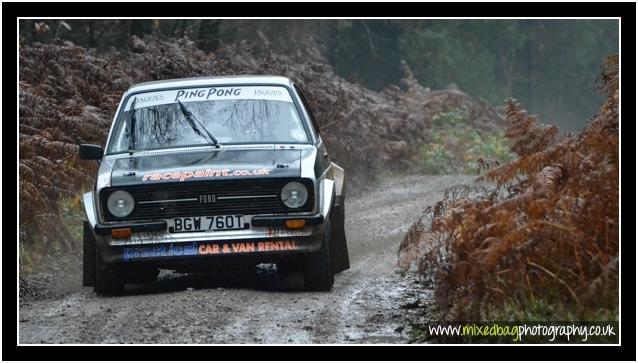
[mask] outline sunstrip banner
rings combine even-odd
[[[187,88],[143,93],[134,95],[130,97],[124,111],[130,110],[133,99],[137,99],[135,107],[136,109],[165,104],[175,104],[178,100],[183,103],[202,101],[229,100],[267,100],[288,102],[293,103],[292,99],[287,89],[283,87],[261,86],[239,86],[235,87],[219,87]]]

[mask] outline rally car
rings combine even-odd
[[[170,269],[182,272],[218,270],[273,262],[280,273],[303,272],[305,290],[331,291],[335,274],[350,267],[344,227],[344,170],[332,161],[321,138],[317,124],[303,95],[290,79],[277,76],[239,76],[191,78],[148,82],[132,86],[123,96],[104,147],[88,144],[79,145],[80,159],[98,161],[99,168],[93,189],[82,196],[87,219],[84,223],[83,284],[94,288],[99,295],[123,292],[126,283],[149,283],[158,277],[159,269]]]

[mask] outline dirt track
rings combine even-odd
[[[408,317],[412,310],[400,308],[413,305],[427,306],[429,291],[423,290],[413,277],[402,278],[395,272],[397,248],[405,233],[424,207],[440,198],[442,189],[473,180],[468,176],[411,176],[390,181],[361,195],[346,200],[346,228],[351,264],[350,269],[335,276],[335,288],[329,293],[311,293],[298,290],[303,283],[299,275],[280,282],[274,272],[266,266],[255,273],[237,278],[203,275],[180,275],[163,271],[157,283],[131,287],[126,296],[98,298],[91,289],[80,286],[81,274],[65,278],[64,289],[52,292],[50,286],[61,285],[40,283],[39,287],[19,290],[33,292],[20,298],[19,343],[303,343],[406,343],[409,339]],[[35,281],[36,276],[22,282]]]

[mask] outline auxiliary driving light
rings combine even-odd
[[[287,220],[286,219],[285,224],[288,229],[300,229],[304,227],[306,223],[305,224],[305,220],[301,219],[294,219],[292,220]]]
[[[131,236],[131,228],[121,228],[119,229],[113,229],[111,232],[112,237],[115,238],[122,239],[127,238]]]

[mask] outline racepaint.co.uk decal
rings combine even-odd
[[[175,180],[184,181],[191,178],[224,177],[243,176],[260,176],[269,175],[272,169],[266,168],[251,170],[233,170],[225,168],[226,169],[210,169],[191,171],[181,171],[161,173],[149,173],[143,175],[142,181]]]

